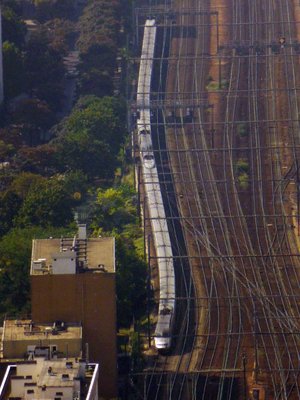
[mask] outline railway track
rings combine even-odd
[[[177,301],[181,305],[174,352],[170,356],[158,358],[151,371],[147,371],[144,398],[183,399],[236,399],[253,398],[256,389],[262,398],[291,400],[300,398],[299,355],[299,320],[300,316],[299,269],[298,207],[299,111],[299,56],[292,45],[279,44],[279,38],[284,37],[287,44],[294,43],[300,33],[296,3],[289,0],[252,0],[204,1],[200,4],[190,1],[154,5],[161,9],[177,11],[172,22],[160,20],[162,41],[161,52],[155,61],[158,72],[155,103],[161,108],[155,114],[157,130],[156,160],[160,165],[160,182],[169,213],[168,222],[173,233],[178,272],[183,279]],[[216,26],[220,22],[218,35],[219,52],[212,54],[216,46]],[[230,27],[230,32],[225,32],[225,27]],[[227,46],[228,40],[235,45]],[[186,12],[179,14],[182,7]]]

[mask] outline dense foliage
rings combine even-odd
[[[26,26],[19,13],[21,8],[16,5],[13,7],[14,2],[12,1],[10,2],[4,2],[4,5],[2,7],[2,25],[3,33],[2,37],[3,41],[8,41],[15,44],[19,48],[23,48],[25,42]]]
[[[131,324],[133,318],[138,319],[145,312],[146,298],[146,264],[139,255],[140,238],[142,233],[139,227],[136,209],[136,197],[133,188],[126,184],[106,189],[98,189],[96,195],[96,201],[94,207],[94,213],[91,226],[93,227],[95,235],[112,235],[116,237],[117,282],[117,291],[118,323],[122,326],[127,326]]]
[[[122,22],[120,0],[89,0],[82,13],[76,0],[35,0],[26,6],[27,18],[35,20],[33,29],[28,31],[23,20],[23,8],[20,0],[2,0],[3,22],[3,44],[5,102],[0,134],[0,292],[1,300],[0,315],[29,311],[29,265],[32,237],[60,236],[64,232],[75,232],[74,213],[78,208],[87,208],[90,226],[94,235],[114,235],[116,239],[117,295],[119,324],[128,325],[142,315],[146,297],[145,285],[146,277],[146,266],[143,260],[142,235],[136,211],[136,197],[131,185],[119,184],[123,173],[126,136],[125,122],[126,118],[125,103],[121,97],[116,97],[113,77],[122,36],[120,32]],[[68,74],[64,59],[70,51],[79,49],[79,62],[76,73]],[[73,110],[67,115],[64,105],[65,97],[75,80],[76,92]]]
[[[110,178],[114,178],[114,170],[118,163],[117,156],[121,145],[124,141],[125,133],[123,122],[124,118],[124,106],[117,98],[108,97],[98,98],[94,96],[88,96],[79,100],[72,112],[56,129],[56,139],[52,142],[56,145],[57,153],[57,159],[58,165],[63,171],[76,169],[82,171],[90,177]]]
[[[74,14],[75,8],[76,0],[34,0],[34,4],[36,7],[36,17],[40,20],[38,21],[44,22],[50,19],[58,18],[67,19]]]
[[[100,96],[107,94],[111,95],[113,92],[113,76],[116,63],[116,59],[119,40],[120,20],[120,5],[119,1],[103,0],[97,0],[95,1],[90,1],[84,11],[79,21],[79,29],[80,33],[78,41],[81,62],[79,67],[80,71],[79,86],[79,91],[80,95],[93,94]]]

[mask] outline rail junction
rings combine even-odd
[[[300,79],[299,59],[300,53],[300,4],[298,0],[184,0],[164,1],[156,0],[135,10],[136,44],[141,46],[145,21],[148,17],[156,20],[157,33],[150,98],[150,106],[153,149],[172,245],[176,284],[176,320],[173,336],[173,348],[169,354],[150,356],[147,368],[136,376],[141,384],[140,397],[144,399],[295,400],[300,398],[300,239],[299,152],[300,146],[299,101]],[[151,224],[151,215],[147,209],[147,196],[142,175],[138,173],[145,228],[148,236]],[[146,239],[152,278],[155,284],[158,259],[150,234]],[[139,106],[133,103],[133,109],[138,110]]]

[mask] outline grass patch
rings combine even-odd
[[[121,181],[122,184],[126,184],[130,186],[134,187],[134,173],[135,173],[134,169],[134,165],[132,164],[130,165],[128,165],[126,169],[126,173],[124,174],[123,175]]]
[[[247,137],[249,134],[249,130],[248,132],[247,125],[244,123],[239,123],[237,126],[237,133],[238,133],[240,137]]]
[[[236,162],[235,167],[235,173],[237,176],[237,180],[238,184],[241,189],[248,189],[249,185],[249,164],[247,160],[243,159],[240,159]]]
[[[219,81],[210,80],[207,85],[206,88],[208,91],[212,91],[228,89],[229,83],[227,80],[223,79],[221,81],[221,85],[219,85]]]
[[[236,164],[235,166],[235,170],[236,174],[240,175],[240,174],[244,173],[248,173],[249,171],[249,164],[247,160],[243,159],[239,159]]]
[[[245,172],[241,173],[238,177],[238,183],[241,189],[246,189],[244,190],[248,189],[249,185],[249,175],[246,173]]]

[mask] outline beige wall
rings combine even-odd
[[[37,323],[44,323],[57,320],[61,320],[67,322],[81,322],[83,327],[83,347],[87,342],[89,346],[89,361],[99,363],[99,392],[101,396],[109,398],[117,395],[116,342],[116,311],[115,288],[115,274],[105,273],[83,273],[74,275],[55,275],[31,276],[32,304],[32,319]]]
[[[57,345],[57,351],[64,353],[64,356],[75,357],[79,357],[82,346],[82,342],[80,338],[76,339],[62,339],[57,335],[53,336],[49,335],[43,339],[36,339],[35,340],[33,336],[32,339],[20,340],[9,340],[3,342],[3,358],[13,359],[16,358],[22,358],[27,351],[27,346],[31,345],[40,346],[44,346]]]

